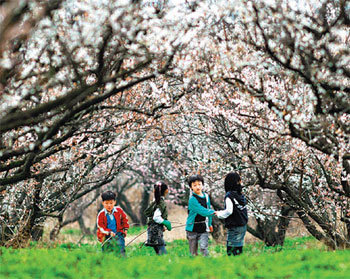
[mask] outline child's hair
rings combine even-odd
[[[164,196],[165,191],[169,188],[168,187],[164,182],[156,182],[158,183],[154,184],[154,190],[155,200],[157,204],[159,204],[161,199],[161,196]]]
[[[188,177],[187,181],[190,188],[192,188],[192,183],[196,181],[201,181],[202,183],[203,184],[204,184],[204,180],[202,176],[198,174],[199,175],[192,175]]]
[[[231,172],[226,175],[224,183],[225,191],[225,192],[236,191],[239,193],[243,192],[242,191],[242,188],[240,183],[241,179],[238,173],[234,172]]]
[[[106,191],[101,194],[102,201],[111,200],[116,200],[116,194],[114,192],[110,191]]]

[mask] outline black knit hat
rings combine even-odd
[[[242,188],[240,183],[241,179],[238,173],[232,172],[226,175],[224,183],[225,191],[225,192],[236,191],[241,194]]]

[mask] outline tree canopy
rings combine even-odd
[[[171,185],[171,199],[180,204],[186,203],[186,175],[201,172],[205,176],[207,190],[214,198],[223,199],[222,179],[227,172],[235,170],[241,173],[250,205],[250,212],[258,220],[280,217],[286,206],[295,212],[312,234],[332,247],[349,247],[350,243],[350,50],[350,3],[344,0],[302,1],[273,0],[151,1],[68,0],[62,1],[0,1],[0,220],[4,245],[19,245],[28,238],[33,227],[50,216],[60,218],[71,204],[98,189],[109,186],[120,173],[127,173],[147,188],[160,178]]]

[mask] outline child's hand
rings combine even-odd
[[[127,229],[124,229],[122,234],[123,234],[124,237],[128,236],[127,235]]]
[[[209,226],[209,230],[212,234],[213,230],[213,226]]]
[[[111,231],[110,234],[111,237],[114,237],[116,234],[115,233]]]
[[[172,227],[170,221],[166,220],[165,220],[161,223],[169,230],[167,231],[171,231]]]

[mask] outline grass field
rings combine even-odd
[[[122,258],[113,254],[101,253],[99,245],[88,245],[62,244],[51,248],[43,244],[32,244],[30,248],[17,250],[1,248],[0,265],[1,263],[0,278],[14,278],[18,279],[33,278],[99,278],[103,279],[116,278],[182,278],[295,278],[350,278],[350,250],[340,251],[328,251],[323,245],[311,238],[295,238],[286,240],[284,247],[268,248],[260,242],[245,246],[244,254],[238,257],[226,257],[226,247],[210,243],[210,257],[206,258],[200,256],[194,258],[189,256],[187,241],[183,240],[177,240],[167,244],[168,255],[162,256],[156,256],[151,248],[135,244],[127,247],[127,258]]]

